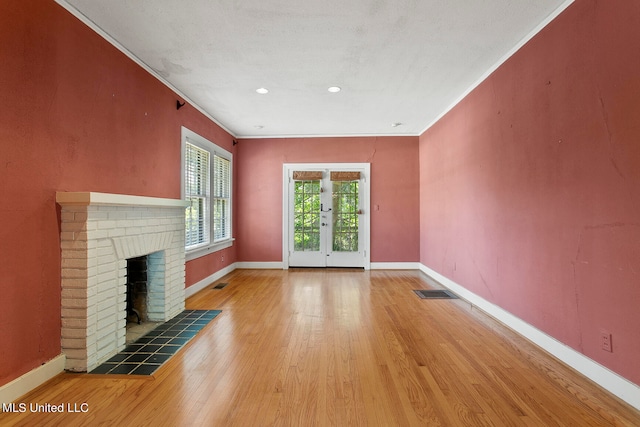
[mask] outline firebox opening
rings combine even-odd
[[[150,322],[148,314],[148,290],[149,286],[148,275],[148,255],[127,259],[126,273],[127,277],[126,284],[127,288],[126,293],[126,343],[128,344],[133,342],[157,326],[160,322]]]

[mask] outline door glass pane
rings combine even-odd
[[[319,179],[312,181],[294,181],[294,230],[293,234],[295,251],[320,251],[320,189],[321,187]]]
[[[332,242],[333,251],[342,252],[358,252],[358,236],[359,218],[358,211],[359,202],[358,198],[359,192],[359,181],[333,181],[332,197],[333,201],[332,209],[333,231]]]

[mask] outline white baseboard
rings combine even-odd
[[[66,358],[63,353],[55,358],[32,370],[26,373],[20,377],[0,387],[0,404],[13,402],[17,399],[64,371]]]
[[[371,270],[420,270],[420,263],[416,262],[371,262]]]
[[[238,262],[235,264],[237,269],[283,269],[283,262]]]
[[[234,263],[220,270],[192,285],[186,288],[185,289],[185,299],[186,299],[194,295],[198,292],[205,288],[212,283],[233,271],[237,268],[236,265],[238,263]]]
[[[520,319],[498,306],[486,300],[426,266],[420,263],[420,270],[459,296],[487,313],[568,365],[640,411],[640,387],[575,350]]]

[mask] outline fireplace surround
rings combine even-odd
[[[128,259],[147,255],[154,260],[153,271],[149,272],[147,304],[147,316],[150,321],[167,321],[184,310],[185,295],[184,210],[187,204],[181,200],[91,192],[58,192],[55,199],[61,207],[61,281],[62,293],[61,316],[61,346],[66,358],[66,370],[77,372],[88,372],[124,348],[126,333],[126,267]]]

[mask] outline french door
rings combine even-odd
[[[285,186],[283,207],[285,211],[283,227],[283,254],[286,267],[358,267],[369,268],[369,164],[286,164],[284,168]]]

